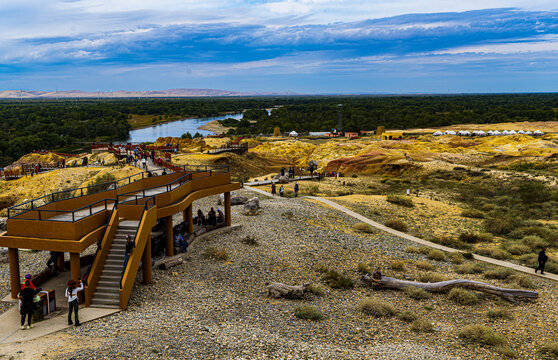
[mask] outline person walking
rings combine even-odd
[[[271,193],[274,197],[276,194],[276,184],[274,183],[272,183],[271,188]]]
[[[282,184],[279,189],[280,197],[283,197],[284,195],[284,188]]]
[[[30,280],[26,280],[24,285],[18,296],[21,302],[21,306],[20,310],[21,316],[21,330],[33,328],[32,322],[32,318],[35,308],[34,299],[36,292],[31,286]],[[24,326],[26,317],[27,317],[27,327]]]
[[[46,264],[48,268],[51,268],[51,270],[54,276],[56,276],[58,273],[58,259],[60,254],[59,252],[51,251],[50,252],[50,256]],[[51,267],[51,265],[53,265],[52,268]]]
[[[294,187],[295,197],[299,196],[298,195],[299,190],[299,186],[298,182],[296,182]]]
[[[78,296],[78,292],[83,290],[83,283],[79,280],[79,287],[77,287],[77,282],[74,280],[70,280],[68,283],[68,287],[65,292],[65,295],[68,299],[69,310],[68,315],[68,325],[73,325],[71,317],[73,311],[74,315],[75,326],[81,326],[78,315],[79,303]]]
[[[548,259],[548,257],[546,254],[546,248],[541,248],[543,249],[539,252],[538,259],[539,264],[535,271],[535,273],[537,273],[539,269],[541,271],[541,275],[544,275],[544,268],[546,263]]]

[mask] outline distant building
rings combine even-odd
[[[354,138],[359,137],[359,133],[357,132],[345,132],[344,135],[346,138]]]
[[[309,132],[309,136],[311,136],[322,137],[327,136],[328,132]]]
[[[399,140],[403,138],[403,133],[401,132],[383,132],[381,135],[381,139],[384,140]]]
[[[339,137],[339,134],[337,133],[327,133],[323,135],[326,137]]]

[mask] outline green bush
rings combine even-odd
[[[365,263],[359,263],[357,267],[358,272],[362,273],[363,274],[367,274],[369,275],[373,273],[373,272],[369,265]]]
[[[448,297],[455,302],[461,305],[473,305],[478,303],[478,298],[476,294],[468,290],[461,288],[452,288],[449,293]]]
[[[417,319],[418,319],[418,316],[414,313],[410,311],[405,311],[400,313],[396,316],[401,320],[407,322],[412,322]]]
[[[523,237],[522,241],[522,243],[534,250],[539,250],[543,248],[544,247],[548,247],[548,242],[542,239],[540,236],[536,235],[530,235]]]
[[[303,304],[298,306],[294,309],[294,314],[297,318],[305,320],[310,320],[315,321],[323,319],[323,315],[315,306]]]
[[[420,252],[418,248],[414,246],[409,246],[407,247],[406,247],[405,251],[409,253],[413,253],[416,254]]]
[[[507,341],[504,337],[496,333],[491,329],[483,325],[469,325],[466,326],[458,332],[458,337],[464,340],[481,344],[488,345],[501,345],[506,343]]]
[[[487,312],[487,317],[491,319],[504,319],[509,320],[513,319],[513,315],[511,313],[508,309],[503,308],[501,309],[492,309]]]
[[[429,262],[423,261],[417,261],[416,260],[415,265],[418,269],[430,271],[434,269],[435,267],[431,264]]]
[[[463,274],[477,274],[481,273],[485,270],[485,266],[480,264],[481,263],[465,263],[467,264],[457,265],[459,266],[454,266],[454,270],[456,273]]]
[[[396,314],[395,308],[390,304],[376,298],[364,298],[359,304],[358,306],[361,311],[369,315],[376,317],[390,317]]]
[[[395,260],[391,262],[390,267],[393,270],[397,271],[401,271],[405,270],[405,266],[403,261],[399,260]]]
[[[488,279],[495,279],[504,280],[516,273],[512,270],[507,268],[498,268],[496,269],[489,269],[485,271],[484,270],[483,276]]]
[[[487,231],[495,235],[504,235],[509,233],[517,227],[520,223],[518,219],[508,216],[496,216],[485,219],[484,225],[486,230]]]
[[[374,229],[370,224],[362,222],[361,222],[354,224],[354,228],[358,231],[366,233],[373,233],[374,231]]]
[[[456,252],[449,254],[449,258],[452,263],[455,264],[463,264],[465,260],[464,256],[460,253],[459,252]]]
[[[434,331],[434,327],[432,323],[428,321],[421,319],[415,319],[411,324],[410,328],[412,331],[419,332],[432,332]]]
[[[530,252],[532,247],[522,244],[517,243],[513,243],[508,245],[504,248],[513,255],[522,255]]]
[[[446,257],[443,251],[435,249],[432,249],[428,252],[427,257],[429,259],[437,261],[442,261],[446,259]]]
[[[334,270],[327,269],[326,271],[322,273],[322,280],[326,282],[330,287],[337,289],[346,289],[353,288],[354,284],[353,280],[346,276],[339,273]]]
[[[394,204],[406,207],[414,207],[414,203],[410,197],[395,195],[389,195],[386,197],[386,201],[387,201]]]
[[[431,282],[431,283],[443,281],[447,280],[447,278],[443,275],[437,273],[431,272],[426,272],[428,273],[421,274],[419,278],[420,281],[423,282]]]
[[[408,297],[409,297],[416,300],[421,300],[428,299],[432,296],[431,295],[430,293],[423,289],[412,286],[404,288],[404,291]]]
[[[484,213],[478,210],[474,209],[464,209],[461,214],[462,217],[473,218],[478,218],[476,219],[484,218]]]
[[[392,220],[387,220],[384,225],[391,228],[399,231],[404,232],[408,231],[408,227],[406,223],[404,221],[397,219],[390,219]]]

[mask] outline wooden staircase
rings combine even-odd
[[[139,223],[139,221],[125,220],[124,218],[120,218],[119,224],[110,249],[108,255],[107,259],[101,274],[97,288],[92,301],[92,305],[96,307],[115,308],[119,308],[119,297],[120,283],[122,276],[125,256],[126,236],[129,234],[134,242]]]

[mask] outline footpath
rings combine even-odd
[[[374,221],[330,200],[324,198],[313,196],[302,196],[301,199],[309,199],[321,202],[322,203],[346,214],[362,222],[366,223],[379,230],[389,233],[393,235],[422,245],[427,246],[447,252],[451,253],[456,252],[464,252],[461,250],[448,247],[425,240],[396,230]],[[515,270],[524,273],[558,282],[558,275],[546,272],[543,276],[539,273],[535,273],[533,268],[528,267],[505,261],[474,254],[474,259],[479,261]],[[245,186],[244,188],[269,197],[280,198],[260,189],[253,188],[249,186]]]

